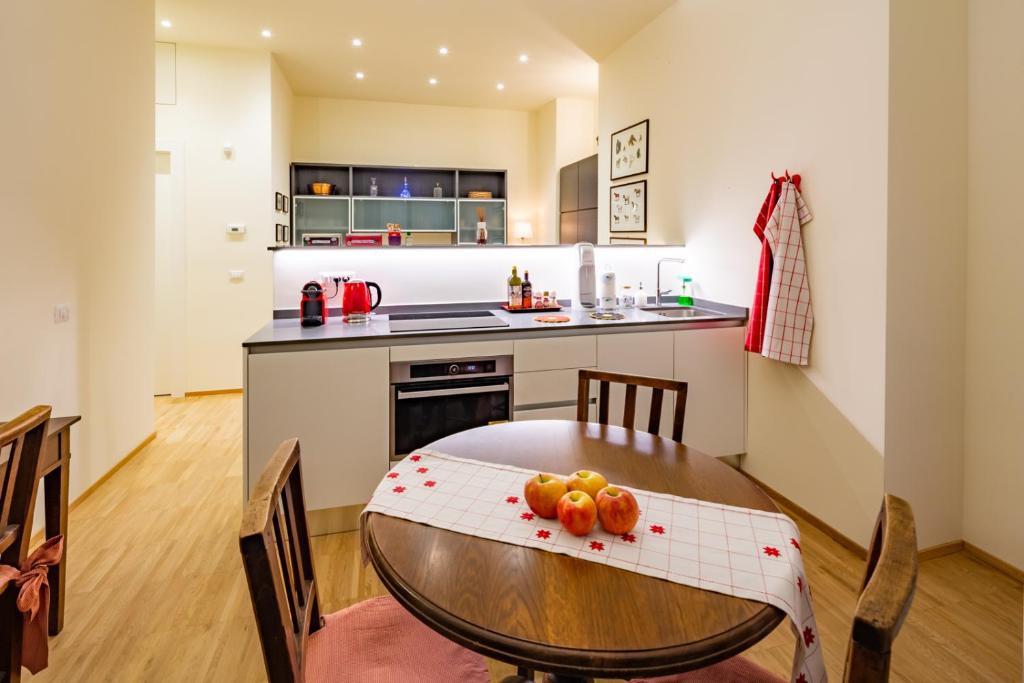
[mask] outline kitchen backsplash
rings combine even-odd
[[[286,249],[273,252],[274,310],[297,309],[302,285],[310,280],[319,280],[322,272],[351,272],[357,277],[378,283],[383,290],[383,305],[504,301],[506,294],[506,280],[514,264],[521,272],[528,270],[535,290],[555,290],[560,299],[572,298],[575,287],[577,256],[573,245],[561,246],[490,248],[389,249],[385,248],[313,249]],[[645,289],[654,294],[657,260],[667,257],[685,257],[686,249],[680,246],[600,246],[595,249],[597,272],[610,265],[616,273],[618,286],[644,284]],[[687,271],[687,266],[669,262],[664,267],[662,288],[678,287],[676,275]]]

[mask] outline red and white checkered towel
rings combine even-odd
[[[773,262],[764,336],[761,353],[764,357],[798,365],[807,365],[813,322],[809,285],[800,227],[814,218],[793,181],[783,183],[778,201],[765,229],[765,238],[771,249]]]
[[[686,585],[773,605],[789,615],[797,640],[792,677],[793,683],[821,683],[827,680],[822,650],[803,564],[798,528],[786,515],[631,489],[642,511],[634,531],[615,537],[597,526],[585,537],[576,537],[562,529],[558,521],[538,518],[523,500],[523,486],[535,472],[509,466],[464,459],[423,449],[410,455],[392,469],[379,484],[365,511],[380,513],[478,537],[558,553]]]

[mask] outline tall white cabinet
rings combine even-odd
[[[746,452],[746,367],[744,349],[745,328],[741,327],[682,330],[673,333],[674,378],[689,383],[683,437],[683,442],[706,454],[719,456],[740,454]]]

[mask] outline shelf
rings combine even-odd
[[[444,197],[440,198],[430,197],[400,197],[378,196],[375,197],[371,196],[356,195],[351,198],[360,201],[366,200],[369,201],[415,201],[438,202],[454,202],[458,200],[453,197]]]
[[[332,195],[315,195],[305,194],[303,195],[296,195],[292,198],[297,200],[304,199],[342,200],[347,200],[351,198],[347,195],[342,195],[338,194]]]

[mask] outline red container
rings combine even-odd
[[[383,235],[379,234],[374,235],[354,234],[349,234],[345,236],[345,246],[383,246]]]

